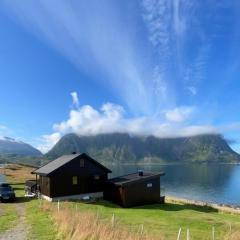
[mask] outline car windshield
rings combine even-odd
[[[5,186],[7,187],[0,187],[0,191],[3,192],[12,191],[12,188],[9,186]]]

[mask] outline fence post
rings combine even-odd
[[[180,240],[181,231],[181,227],[180,226],[178,233],[177,240]]]
[[[59,213],[60,207],[60,201],[58,199],[58,202],[57,207]]]
[[[212,239],[215,240],[215,229],[216,228],[212,227]]]
[[[97,223],[99,219],[99,210],[97,210],[96,219]]]
[[[144,227],[144,225],[142,223],[141,226],[140,234],[143,235]]]
[[[187,240],[190,240],[190,232],[188,228],[187,231]]]
[[[114,213],[113,213],[111,221],[112,225],[112,227],[114,227],[115,221],[115,217]]]

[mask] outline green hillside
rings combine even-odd
[[[67,134],[44,156],[50,160],[65,154],[69,154],[73,152],[85,152],[105,163],[120,163],[124,164],[135,163],[158,163],[193,162],[224,162],[231,163],[240,161],[240,156],[230,148],[226,140],[220,135],[202,135],[190,137],[174,138],[158,138],[151,136],[145,137],[131,136],[128,134],[115,133],[113,134],[102,134],[94,136],[79,136],[75,134]]]

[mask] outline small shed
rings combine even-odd
[[[121,206],[126,207],[130,207],[149,204],[158,203],[164,203],[164,196],[161,196],[160,185],[160,177],[166,174],[162,172],[158,173],[145,172],[139,171],[139,172],[118,177],[108,180],[104,186],[104,199],[115,203]]]
[[[37,188],[37,182],[33,180],[27,180],[25,183],[25,196],[29,196],[33,194],[36,194],[38,189]]]
[[[111,173],[111,170],[110,170],[86,154],[78,154],[74,153],[70,155],[64,155],[54,160],[34,171],[31,173],[36,174],[36,180],[38,184],[38,189],[42,197],[50,201],[60,199],[78,199],[86,195],[97,197],[101,197],[103,194],[103,184],[108,178],[108,173]]]

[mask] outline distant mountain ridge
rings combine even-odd
[[[144,137],[132,136],[123,133],[101,134],[94,136],[79,136],[73,133],[63,136],[58,143],[44,156],[51,160],[64,154],[68,154],[74,152],[85,152],[105,163],[120,163],[124,164],[135,163],[168,163],[201,162],[223,162],[227,163],[240,162],[240,155],[232,150],[225,139],[221,135],[213,134],[209,134],[190,137],[172,138],[157,138],[153,136]]]
[[[42,153],[38,150],[30,145],[21,141],[18,141],[12,138],[6,137],[4,137],[0,139],[0,155],[12,155],[34,157],[42,156]]]

